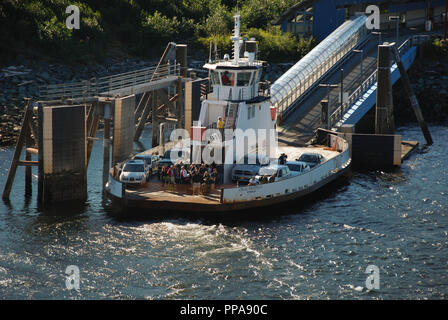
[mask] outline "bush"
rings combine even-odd
[[[163,50],[168,42],[181,40],[185,41],[194,36],[195,31],[194,20],[182,18],[180,20],[176,17],[170,18],[155,10],[154,14],[148,14],[147,12],[143,12],[142,17],[142,41],[140,50],[143,52],[149,50],[154,53],[160,54],[161,50]]]
[[[226,52],[232,57],[232,41],[230,40],[231,34],[228,34],[205,37],[199,37],[196,41],[197,47],[196,49],[201,51],[208,56],[210,48],[210,44],[212,44],[212,59],[214,56],[214,43],[216,42],[217,47],[218,51],[218,56],[221,60]]]
[[[299,37],[298,41],[297,46],[298,59],[301,59],[303,57],[313,49],[318,43],[318,41],[312,37],[308,38]]]
[[[283,12],[293,5],[297,3],[297,0],[247,0],[243,2],[240,13],[241,15],[243,25],[248,28],[266,28],[270,25],[272,21],[279,17]]]
[[[291,33],[283,33],[278,26],[272,26],[266,30],[254,28],[249,29],[246,33],[248,38],[254,37],[258,42],[259,57],[270,62],[277,62],[295,60],[297,59],[297,40]]]
[[[233,16],[236,10],[234,0],[116,0],[29,0],[25,1],[11,0],[1,0],[0,5],[0,59],[4,62],[13,59],[20,54],[72,63],[76,62],[83,63],[103,59],[110,52],[118,52],[152,56],[160,55],[169,41],[185,43],[190,46],[190,53],[199,50],[208,54],[211,42],[216,42],[220,51],[220,57],[224,53],[231,53],[232,45],[230,38],[233,26]],[[310,40],[298,39],[289,34],[283,34],[278,27],[271,27],[269,23],[297,0],[239,0],[239,7],[242,19],[242,33],[247,37],[255,37],[259,42],[261,58],[271,61],[295,60],[306,53],[315,43]],[[68,16],[65,12],[66,7],[73,4],[80,8],[81,25],[79,30],[70,30],[66,28],[65,21]]]
[[[283,33],[278,26],[272,26],[266,30],[255,28],[251,28],[243,33],[243,37],[248,39],[254,37],[258,43],[259,58],[271,62],[275,62],[296,61],[300,59],[304,56],[316,45],[317,41],[312,38],[307,39],[294,37],[291,33]],[[224,53],[232,54],[232,41],[230,40],[231,34],[229,33],[224,35],[220,35],[213,37],[202,37],[198,38],[197,42],[202,52],[209,54],[210,43],[214,43],[216,41],[220,58],[222,58]]]
[[[437,60],[443,58],[447,58],[448,56],[448,41],[445,42],[445,41],[439,38],[435,38],[432,42],[426,42],[423,46],[423,55],[427,58],[434,60]]]

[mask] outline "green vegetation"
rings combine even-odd
[[[230,52],[231,48],[230,36],[233,26],[233,16],[236,11],[237,1],[223,0],[88,0],[81,1],[62,0],[2,0],[0,6],[0,64],[21,56],[70,63],[82,63],[100,61],[108,56],[117,54],[156,57],[160,55],[167,43],[171,41],[188,44],[191,52],[199,50],[208,55],[210,44],[216,42],[220,53]],[[281,61],[296,60],[308,52],[315,44],[314,39],[299,39],[290,34],[281,32],[278,26],[271,26],[271,22],[298,0],[238,0],[238,7],[241,15],[242,35],[247,38],[254,37],[259,41],[260,57],[270,61]],[[66,28],[65,21],[68,16],[65,12],[67,5],[77,5],[80,9],[80,30],[70,30]]]
[[[423,55],[427,58],[434,60],[445,59],[448,57],[448,41],[444,41],[444,40],[440,38],[435,38],[432,42],[428,42],[424,44],[423,49]]]

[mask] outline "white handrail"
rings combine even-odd
[[[358,99],[361,96],[366,93],[377,80],[377,70],[375,70],[348,98],[347,103],[342,105],[342,113],[341,110],[341,106],[335,109],[335,110],[330,116],[330,126],[332,127],[341,120],[347,109],[349,109]],[[407,38],[398,48],[399,53],[401,54],[407,51],[413,45],[417,44],[421,44],[420,39],[428,40],[429,36],[423,35],[423,37],[415,36]],[[329,102],[329,108],[331,107]]]
[[[175,65],[166,64],[166,65],[159,66],[156,73],[156,67],[151,67],[119,74],[98,78],[76,82],[59,84],[52,84],[39,87],[39,95],[41,100],[47,100],[63,98],[77,98],[93,96],[112,91],[125,88],[133,89],[133,87],[150,82],[160,80],[172,76],[179,76],[179,68]]]

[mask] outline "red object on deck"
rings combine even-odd
[[[276,117],[276,108],[274,107],[270,107],[271,117],[272,120],[274,121]]]
[[[202,138],[204,133],[206,129],[206,127],[198,127],[192,126],[191,128],[190,139],[193,140],[198,141],[202,141]]]

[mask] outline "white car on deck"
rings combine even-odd
[[[290,170],[291,171],[296,172],[303,173],[307,172],[311,170],[309,164],[305,162],[299,161],[287,161],[286,164]]]
[[[119,178],[121,182],[131,185],[142,185],[146,183],[149,177],[149,173],[146,166],[144,160],[130,160],[126,161],[124,165],[121,173]]]
[[[263,176],[270,177],[274,175],[275,177],[275,181],[278,181],[283,180],[299,174],[296,172],[292,172],[287,165],[280,165],[276,163],[271,163],[270,165],[260,168],[256,177],[259,182]]]

